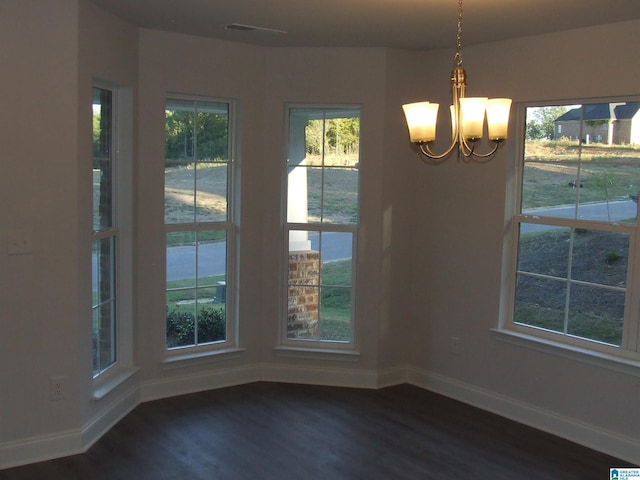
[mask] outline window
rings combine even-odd
[[[519,194],[514,217],[513,272],[511,315],[506,327],[522,332],[587,348],[625,356],[637,356],[639,321],[640,241],[638,237],[638,195],[640,188],[640,131],[636,125],[640,120],[640,102],[616,99],[594,103],[530,106],[525,108],[526,123],[518,174]]]
[[[132,88],[96,81],[92,89],[93,132],[92,173],[92,246],[91,250],[92,340],[94,388],[94,398],[100,398],[133,372],[133,344],[132,267],[133,263],[132,242],[132,170],[133,95]]]
[[[115,125],[114,92],[106,88],[93,87],[93,224],[92,247],[92,313],[93,335],[93,369],[94,377],[102,373],[116,362],[117,337],[116,332],[116,292],[115,277],[117,228],[115,210],[116,205],[115,190],[115,181],[116,160],[114,154]]]
[[[233,217],[233,166],[231,121],[233,113],[232,102],[188,97],[175,96],[167,99],[165,131],[165,198],[164,209],[166,236],[166,346],[169,350],[202,346],[209,348],[226,346],[233,341],[233,301],[233,287],[234,283],[232,255],[235,232]]]
[[[355,256],[358,226],[359,149],[360,113],[359,107],[331,108],[300,108],[288,108],[288,154],[284,168],[285,186],[285,262],[283,279],[284,313],[283,344],[340,347],[348,348],[354,344],[354,328]]]

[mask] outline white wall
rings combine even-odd
[[[506,186],[513,156],[507,147],[487,166],[451,163],[436,168],[423,165],[408,145],[400,104],[426,96],[449,102],[449,78],[453,51],[407,52],[379,49],[270,49],[134,28],[81,0],[19,0],[0,3],[0,51],[5,95],[0,116],[1,165],[0,188],[0,371],[7,388],[0,389],[0,467],[82,450],[114,421],[140,400],[259,379],[349,384],[373,387],[407,380],[442,391],[552,430],[556,421],[576,440],[604,449],[639,444],[638,375],[612,371],[499,341],[489,330],[498,324]],[[286,355],[273,350],[277,343],[280,161],[284,149],[283,118],[285,102],[355,102],[363,106],[362,141],[362,234],[359,253],[358,333],[360,356],[351,361]],[[163,364],[164,339],[163,158],[164,103],[166,92],[190,93],[238,99],[241,109],[241,186],[240,345],[244,350],[233,355],[169,365]],[[135,271],[135,360],[139,373],[100,402],[89,401],[92,386],[87,294],[89,218],[88,170],[83,162],[90,149],[88,126],[91,77],[132,85],[136,94],[137,143],[134,158]],[[639,41],[640,23],[634,22],[465,48],[470,93],[511,96],[518,101],[637,93],[638,65],[625,63],[634,53],[625,49]],[[33,252],[27,255],[7,255],[8,230],[26,230],[33,235]],[[53,375],[67,376],[67,400],[55,403],[48,400],[48,380]],[[464,350],[456,357],[449,353],[450,336],[460,336]]]
[[[63,0],[57,3],[27,0],[22,2],[2,2],[0,9],[0,50],[2,105],[0,112],[0,163],[2,170],[0,177],[0,261],[0,376],[4,385],[0,393],[0,445],[9,441],[36,437],[80,427],[79,385],[73,381],[67,387],[67,401],[49,402],[49,377],[63,374],[71,379],[80,376],[80,347],[76,333],[79,327],[78,308],[78,194],[76,181],[78,84],[77,1]],[[15,229],[25,231],[32,241],[29,254],[8,255],[8,233]],[[6,462],[8,453],[0,449],[0,465]]]

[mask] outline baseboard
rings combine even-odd
[[[148,401],[258,381],[268,381],[294,383],[306,383],[363,388],[378,388],[406,382],[405,368],[389,369],[380,373],[373,371],[352,369],[314,368],[286,365],[255,364],[248,366],[215,370],[185,375],[175,375],[162,379],[143,382],[133,387],[111,400],[100,408],[101,413],[93,418],[81,429],[68,431],[0,444],[0,469],[4,469],[85,452],[111,428],[139,404]]]
[[[19,441],[0,444],[0,470],[32,463],[40,462],[62,457],[83,453],[105,433],[134,408],[138,405],[137,387],[133,387],[110,402],[107,406],[102,408],[100,414],[92,418],[90,422],[81,429],[66,431],[54,434],[33,437]]]
[[[19,441],[12,442],[8,442],[0,444],[0,470],[36,462],[44,461],[75,454],[83,452],[82,443],[82,432],[79,430],[71,430],[50,435],[46,435],[34,437]]]
[[[342,368],[326,368],[301,366],[284,364],[265,364],[262,368],[261,380],[265,381],[289,383],[321,385],[357,388],[377,389],[406,382],[405,368],[390,369],[383,371]]]
[[[510,419],[626,461],[636,465],[640,465],[640,442],[600,428],[562,416],[490,391],[443,376],[412,368],[407,369],[407,382],[412,384]]]
[[[261,380],[261,368],[259,364],[239,367],[220,369],[213,371],[206,371],[184,375],[173,376],[156,380],[142,382],[140,389],[140,399],[141,403],[170,397],[253,382]]]
[[[102,405],[99,414],[94,416],[83,428],[83,451],[87,450],[117,423],[135,408],[140,403],[139,388],[134,385],[112,400],[106,405]],[[106,397],[100,401],[101,403],[107,401]]]
[[[115,424],[140,403],[163,398],[258,381],[266,381],[378,389],[404,383],[409,383],[463,402],[616,457],[636,465],[640,465],[640,442],[594,426],[580,422],[451,378],[408,367],[390,368],[382,371],[338,368],[310,368],[296,365],[274,364],[257,364],[249,366],[210,371],[143,382],[114,399],[102,412],[81,429],[0,444],[0,469],[57,458],[84,452]]]

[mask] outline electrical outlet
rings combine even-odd
[[[66,399],[66,377],[50,377],[49,392],[50,400],[54,401]]]
[[[459,355],[461,351],[461,341],[459,337],[452,336],[450,339],[450,349],[451,353],[455,355]]]

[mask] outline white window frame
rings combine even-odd
[[[499,325],[495,332],[502,335],[498,338],[520,345],[600,365],[619,371],[640,375],[640,294],[638,287],[640,283],[640,224],[610,223],[581,219],[562,219],[521,213],[521,202],[522,178],[524,171],[524,150],[526,127],[526,109],[530,107],[639,101],[637,97],[630,96],[622,98],[613,97],[582,99],[556,100],[545,102],[525,102],[516,104],[513,113],[515,123],[514,170],[508,190],[507,206],[510,220],[510,228],[505,238],[505,287],[502,292],[501,311]],[[586,339],[514,322],[514,310],[518,257],[520,223],[527,223],[564,226],[626,233],[630,235],[622,345],[618,347],[593,340]]]
[[[362,131],[362,105],[358,104],[285,104],[285,150],[282,163],[282,183],[281,216],[282,220],[281,265],[280,283],[281,287],[280,306],[279,338],[278,349],[285,351],[301,352],[310,351],[352,355],[357,353],[356,321],[357,315],[356,309],[357,299],[357,260],[361,197],[360,193],[361,171],[361,157],[358,162],[358,211],[357,222],[351,223],[306,223],[288,222],[288,197],[289,193],[288,184],[289,177],[288,172],[289,165],[288,152],[290,145],[290,111],[297,109],[336,110],[357,110],[360,114],[360,136]],[[351,327],[350,341],[338,341],[318,339],[288,338],[288,286],[289,264],[289,233],[295,230],[302,230],[321,233],[348,233],[352,234],[351,283]]]
[[[115,257],[112,261],[114,279],[115,313],[115,362],[100,372],[93,374],[93,398],[97,400],[103,397],[136,371],[133,360],[133,237],[133,91],[130,87],[99,79],[94,79],[91,87],[112,91],[112,228],[93,231],[91,241],[107,237],[113,237],[115,244]],[[93,207],[92,209],[92,229],[93,227]]]
[[[178,232],[201,232],[215,230],[226,230],[226,239],[225,332],[225,339],[221,341],[191,345],[179,346],[168,348],[166,341],[167,332],[165,328],[163,337],[164,341],[165,363],[169,363],[197,358],[204,356],[231,353],[241,350],[238,346],[239,341],[238,332],[238,302],[239,298],[237,290],[238,280],[237,276],[239,258],[237,254],[239,238],[238,231],[240,204],[239,206],[240,191],[238,177],[239,160],[237,156],[237,141],[238,121],[237,114],[238,108],[237,101],[233,99],[169,92],[165,97],[165,107],[171,100],[213,103],[222,103],[228,105],[229,118],[228,123],[228,148],[227,181],[227,220],[222,222],[208,222],[168,223],[164,221],[165,242],[168,234]],[[167,290],[165,278],[165,306]],[[166,325],[166,319],[162,325]]]

